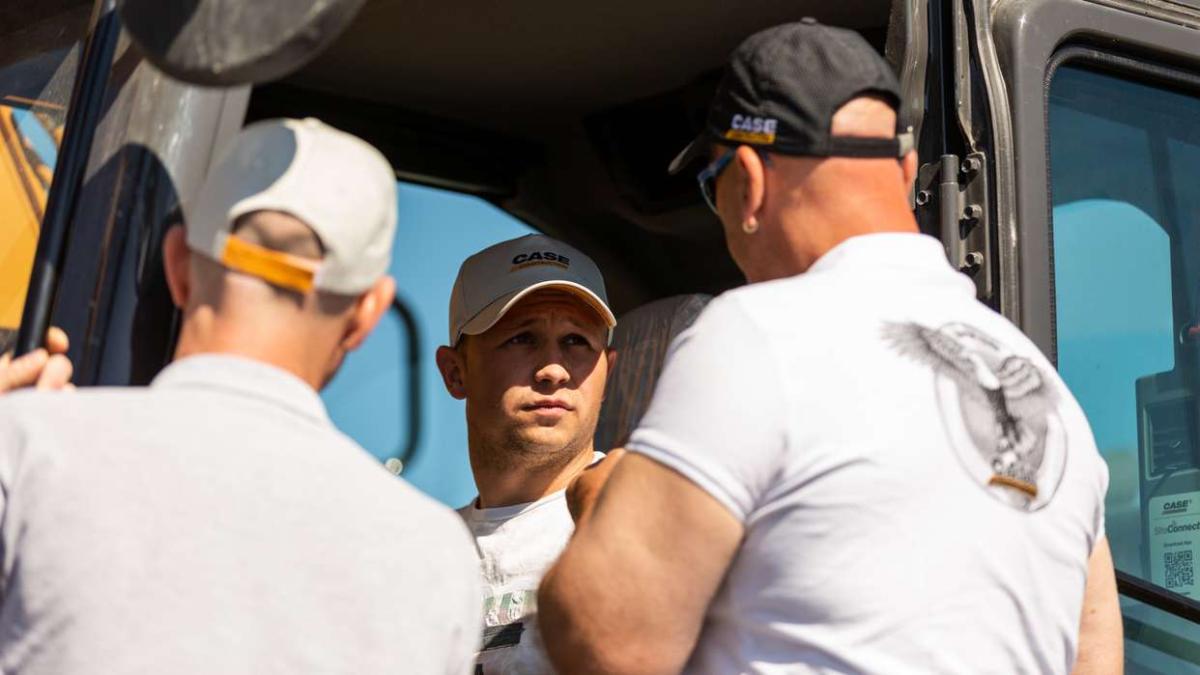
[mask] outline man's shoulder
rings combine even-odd
[[[370,472],[374,487],[379,491],[374,497],[381,500],[380,519],[394,521],[400,518],[409,522],[427,522],[433,529],[453,531],[452,538],[456,538],[458,533],[465,534],[465,527],[460,516],[454,510],[424,493],[402,478],[394,476],[380,466],[370,466],[363,469]],[[375,459],[368,457],[368,463],[377,464]]]
[[[393,527],[402,522],[407,523],[411,534],[396,543],[408,550],[419,547],[431,565],[453,565],[452,569],[445,570],[452,576],[457,571],[466,571],[473,575],[477,574],[477,558],[472,536],[463,520],[453,509],[438,502],[400,478],[392,477],[388,499],[393,507],[382,519]]]
[[[0,395],[0,419],[5,419],[5,424],[21,428],[48,423],[57,428],[69,428],[73,422],[85,417],[109,416],[123,408],[142,414],[147,412],[146,406],[152,404],[153,399],[146,387],[98,387],[68,391],[49,391],[19,390]]]
[[[465,521],[469,521],[472,516],[477,509],[476,506],[478,497],[476,497],[471,499],[468,503],[458,508],[454,509],[456,514]]]
[[[747,351],[764,350],[764,356],[773,353],[769,346],[786,339],[803,325],[806,341],[819,340],[824,331],[814,330],[826,325],[834,325],[824,319],[827,314],[836,312],[835,303],[829,303],[828,294],[814,292],[804,279],[793,277],[787,279],[751,284],[726,291],[707,304],[690,328],[681,335],[686,341],[694,343],[692,348],[718,355],[737,353],[745,355]]]
[[[802,274],[781,279],[754,283],[732,289],[723,293],[707,305],[704,312],[712,311],[728,317],[739,317],[749,321],[750,328],[766,330],[772,325],[788,318],[827,310],[833,312],[839,311],[850,289],[828,274]]]

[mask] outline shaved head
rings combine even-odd
[[[313,260],[321,260],[325,250],[317,234],[298,218],[281,211],[261,210],[242,215],[234,224],[232,231],[240,239],[266,249]],[[253,304],[282,302],[295,306],[304,305],[304,297],[295,291],[275,286],[256,277],[230,270],[202,255],[193,255],[193,264],[196,277],[196,300],[213,302],[222,297],[225,301],[248,302]],[[315,295],[314,307],[321,314],[341,314],[353,304],[354,297],[319,291]]]
[[[874,96],[863,96],[851,100],[837,110],[831,121],[831,134],[835,136],[868,137],[886,138],[895,134],[897,114],[891,105],[882,99]]]
[[[849,237],[883,231],[916,232],[916,226],[907,197],[917,173],[917,157],[911,150],[903,157],[806,156],[759,150],[743,145],[735,148],[733,161],[715,183],[717,213],[723,225],[730,254],[751,282],[787,277],[805,271],[821,255]],[[896,137],[897,113],[887,101],[879,96],[867,95],[852,99],[839,108],[830,121],[831,136],[887,139]],[[730,151],[725,147],[717,147],[719,153]]]
[[[172,228],[164,242],[164,262],[174,302],[184,310],[184,325],[176,356],[215,351],[247,355],[294,372],[318,390],[335,373],[347,353],[359,346],[391,305],[394,295],[394,281],[385,275],[361,295],[344,295],[317,290],[304,293],[274,285],[264,279],[225,267],[221,263],[188,248],[181,228]],[[245,242],[269,250],[318,261],[325,255],[321,240],[305,222],[286,212],[261,210],[246,214],[235,222],[232,232]]]

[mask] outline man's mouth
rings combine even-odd
[[[522,409],[534,412],[551,413],[558,412],[560,413],[572,411],[574,407],[565,401],[558,399],[542,399],[525,405]]]

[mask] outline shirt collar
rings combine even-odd
[[[826,271],[849,266],[861,266],[918,269],[925,271],[955,272],[950,266],[943,247],[939,240],[925,234],[913,233],[888,232],[854,236],[840,243],[828,251],[809,267],[808,273]]]
[[[500,507],[480,508],[478,495],[465,507],[459,511],[464,512],[471,521],[497,521],[510,519],[525,512],[533,510],[551,502],[565,498],[565,487],[564,489],[551,493],[535,501]],[[594,450],[590,466],[594,465],[605,458],[606,453]]]
[[[225,354],[200,354],[179,359],[168,366],[152,381],[151,386],[157,388],[203,388],[220,390],[272,403],[322,424],[331,425],[325,406],[316,391],[298,377],[280,368],[250,358]]]

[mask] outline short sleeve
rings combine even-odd
[[[1099,475],[1099,493],[1096,507],[1096,511],[1094,527],[1094,534],[1092,540],[1093,547],[1101,538],[1106,536],[1105,505],[1109,483],[1109,469],[1106,461],[1097,453],[1096,457],[1099,467],[1098,471]]]
[[[777,476],[786,442],[784,388],[765,335],[735,299],[727,295],[712,301],[693,325],[673,342],[648,410],[627,444],[628,449],[653,459],[679,472],[719,501],[744,524],[750,519]]]

